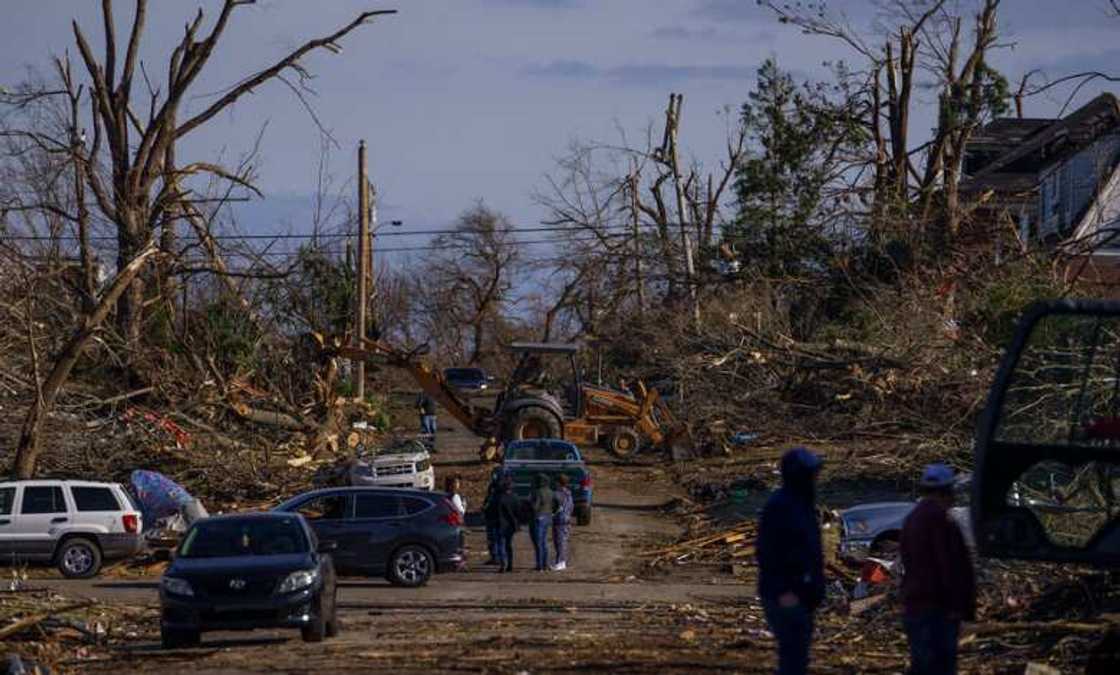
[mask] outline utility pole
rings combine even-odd
[[[368,234],[366,246],[367,261],[366,265],[367,273],[367,304],[369,311],[373,314],[377,297],[376,273],[374,262],[374,242],[378,225],[377,206],[377,192],[375,186],[367,181],[367,228]],[[378,317],[374,314],[369,317],[369,324],[378,327]]]
[[[357,301],[355,335],[356,347],[363,348],[366,334],[366,313],[368,304],[369,246],[369,191],[368,187],[366,147],[365,140],[360,140],[358,158],[359,222],[358,249]],[[360,359],[351,366],[355,385],[354,390],[356,399],[364,402],[365,368],[364,360]]]

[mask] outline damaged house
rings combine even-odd
[[[961,192],[977,205],[971,219],[995,241],[997,257],[1002,256],[1009,238],[1022,247],[1044,246],[1068,259],[1067,273],[1089,281],[1120,284],[1120,102],[1113,94],[1106,92],[1063,118],[1047,119],[998,118],[977,131],[966,148]]]

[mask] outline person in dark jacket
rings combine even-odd
[[[436,402],[430,395],[423,391],[421,391],[416,400],[416,407],[420,417],[421,433],[434,437],[436,433]]]
[[[489,559],[483,564],[490,565],[499,565],[498,544],[500,539],[499,530],[500,513],[499,509],[501,494],[501,483],[499,474],[496,470],[491,476],[482,508],[483,515],[486,528],[486,534]]]
[[[531,536],[534,546],[536,561],[536,571],[546,571],[549,566],[548,532],[556,507],[556,500],[547,475],[539,473],[534,480],[534,489],[530,498],[530,502],[532,509]]]
[[[513,572],[513,538],[519,528],[519,519],[518,515],[521,510],[521,500],[513,493],[513,480],[506,476],[501,483],[501,492],[497,502],[498,543],[497,547],[499,572]]]
[[[815,611],[823,601],[825,591],[821,537],[815,509],[815,480],[823,461],[819,456],[803,448],[796,448],[785,453],[781,460],[782,487],[769,498],[760,515],[756,554],[759,568],[758,591],[769,626],[778,644],[778,675],[805,674],[808,669]]]
[[[900,539],[900,555],[904,570],[900,591],[903,608],[903,621],[909,643],[911,660],[910,675],[956,674],[957,648],[961,621],[975,619],[976,597],[975,576],[970,552],[960,528],[950,515],[953,499],[954,471],[945,464],[931,464],[924,469],[918,485],[923,497],[904,521]]]

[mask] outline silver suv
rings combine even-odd
[[[30,480],[0,483],[0,562],[21,562],[26,561],[53,562],[64,576],[72,578],[87,578],[98,574],[104,560],[132,557],[143,548],[141,512],[131,497],[120,484],[62,480]]]

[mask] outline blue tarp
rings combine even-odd
[[[179,513],[180,508],[194,499],[182,486],[158,472],[143,470],[132,471],[130,480],[141,507],[145,531],[155,526],[157,520]]]

